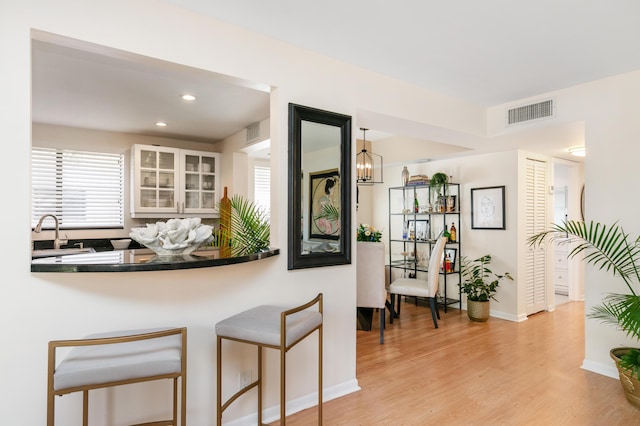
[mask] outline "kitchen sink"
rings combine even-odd
[[[90,247],[84,248],[80,248],[75,247],[75,248],[50,249],[34,250],[32,252],[32,258],[51,257],[71,255],[87,253],[91,253],[95,252],[94,248]]]

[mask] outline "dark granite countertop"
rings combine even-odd
[[[220,258],[219,250],[205,249],[200,249],[189,255],[165,256],[156,255],[151,249],[140,249],[112,250],[61,256],[43,257],[31,260],[31,272],[127,272],[173,270],[221,266],[254,261],[278,255],[280,250],[275,248],[266,251],[245,256]]]

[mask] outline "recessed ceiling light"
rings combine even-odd
[[[586,151],[584,146],[580,146],[576,147],[570,148],[568,150],[571,155],[583,157],[586,155]]]
[[[167,123],[165,122],[159,121],[155,123],[156,126],[161,127],[166,127],[167,125]]]
[[[189,94],[184,94],[180,96],[182,97],[181,98],[186,101],[192,101],[196,99],[197,98],[193,95]]]

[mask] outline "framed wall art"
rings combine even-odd
[[[310,187],[310,204],[311,220],[309,222],[309,236],[313,239],[339,240],[341,234],[340,223],[340,213],[341,209],[340,200],[340,178],[338,168],[335,169],[309,173]]]
[[[505,224],[505,186],[493,186],[495,187],[471,188],[471,229],[491,229],[502,230],[506,229]]]

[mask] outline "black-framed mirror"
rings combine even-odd
[[[288,270],[351,263],[351,117],[346,115],[289,103],[289,164],[288,187],[289,198],[288,221]]]

